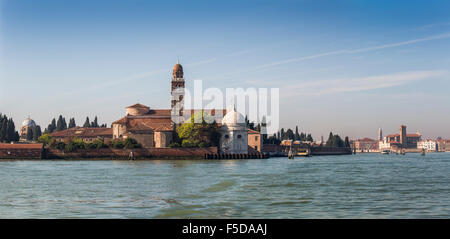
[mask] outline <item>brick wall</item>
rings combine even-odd
[[[65,152],[60,150],[52,149],[46,149],[44,157],[50,159],[77,158],[116,158],[120,159],[125,158],[126,160],[129,156],[132,150],[135,158],[175,158],[180,157],[199,158],[203,158],[205,154],[210,154],[217,153],[217,147],[210,147],[208,148],[149,148],[131,149],[133,150],[125,149],[113,149],[109,148],[103,149],[90,149],[78,150],[74,152]]]
[[[0,159],[41,159],[42,151],[42,149],[0,149]]]

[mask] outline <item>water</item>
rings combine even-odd
[[[435,153],[424,156],[418,154],[397,155],[363,154],[347,156],[319,156],[289,160],[285,158],[275,158],[260,160],[223,160],[219,161],[191,160],[105,161],[0,161],[0,218],[450,218],[450,153]]]

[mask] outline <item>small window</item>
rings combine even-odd
[[[243,137],[240,135],[237,136],[238,140],[239,139]]]
[[[225,135],[225,138],[228,139],[229,137],[229,135]]]
[[[258,136],[255,136],[255,140],[258,140]]]

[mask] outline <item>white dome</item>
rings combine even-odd
[[[24,120],[22,124],[22,127],[26,127],[24,126],[31,127],[35,127],[36,125],[34,121],[35,120],[33,120],[29,118],[28,118]]]
[[[224,125],[231,126],[240,125],[245,126],[246,122],[245,121],[245,117],[233,108],[233,109],[226,114],[222,120],[222,124]]]

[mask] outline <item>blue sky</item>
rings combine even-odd
[[[14,118],[18,125],[28,114],[44,128],[48,125],[51,119],[61,114],[67,118],[75,117],[78,124],[82,124],[86,116],[98,116],[101,123],[110,123],[124,115],[124,107],[139,102],[154,108],[169,108],[171,70],[179,56],[184,69],[188,89],[196,79],[204,80],[204,87],[280,87],[280,126],[285,128],[299,126],[300,130],[310,132],[317,139],[331,131],[354,138],[367,137],[375,138],[379,127],[386,133],[396,132],[401,124],[406,124],[410,133],[419,130],[426,137],[450,137],[450,93],[450,2],[446,1],[193,1],[52,1],[0,0],[0,111]]]

